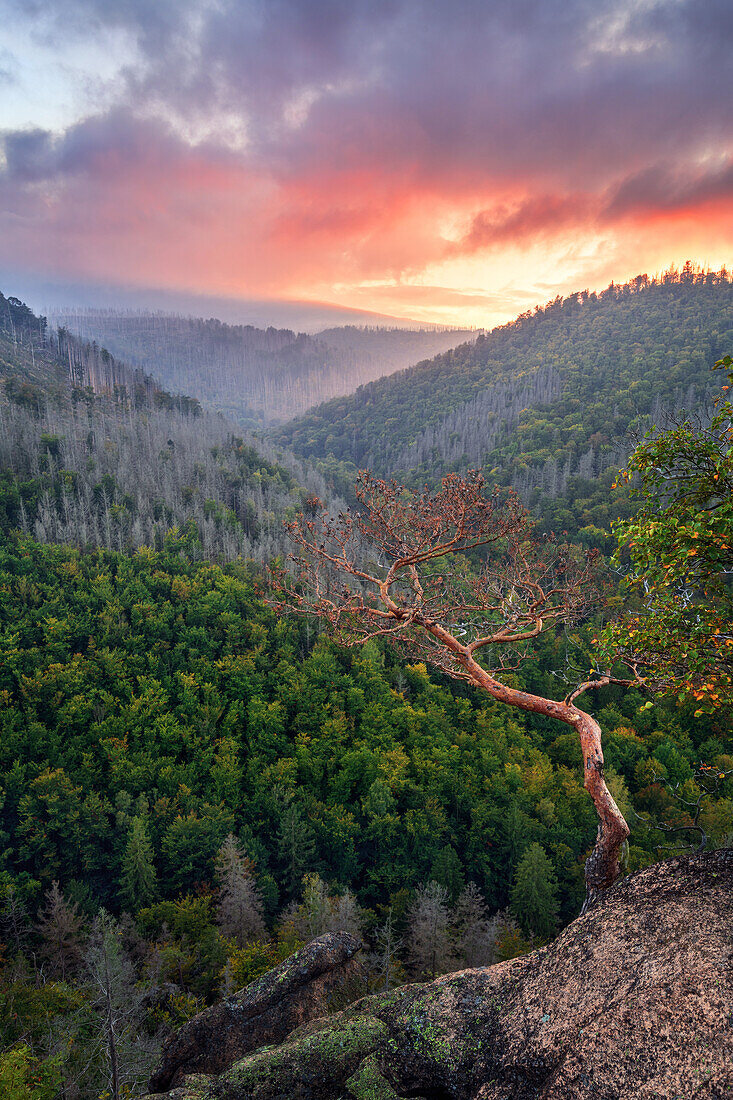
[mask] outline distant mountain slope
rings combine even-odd
[[[280,552],[284,544],[283,520],[310,495],[325,495],[324,480],[281,449],[241,431],[220,415],[203,412],[197,400],[166,392],[151,376],[116,359],[105,348],[82,341],[62,329],[48,336],[45,323],[16,299],[0,297],[0,537],[16,528],[32,534],[38,541],[131,550],[143,546],[162,546],[168,536],[183,533],[191,556],[231,560],[240,556],[265,561]]]
[[[60,276],[47,278],[18,270],[17,265],[3,265],[0,261],[0,286],[12,286],[16,294],[37,310],[55,315],[65,311],[75,312],[81,309],[152,311],[181,316],[215,317],[231,325],[253,325],[260,328],[274,327],[314,333],[328,327],[349,325],[430,330],[436,328],[436,324],[409,317],[311,299],[257,298],[197,293],[160,287],[100,281],[97,277],[91,282]]]
[[[111,352],[157,376],[170,389],[195,395],[205,404],[249,426],[285,420],[330,397],[350,392],[356,387],[451,347],[471,335],[465,330],[423,330],[344,327],[327,329],[316,337],[283,329],[224,324],[220,321],[155,313],[84,309],[76,311],[63,310],[54,315],[59,322],[83,338],[103,343]]]
[[[727,273],[702,273],[686,267],[681,274],[670,272],[655,281],[643,276],[624,286],[612,286],[600,294],[583,293],[564,298],[429,361],[363,387],[354,394],[323,405],[272,433],[276,439],[302,456],[324,459],[347,474],[360,466],[413,483],[435,480],[449,469],[484,467],[492,479],[517,487],[536,508],[559,514],[564,509],[547,507],[547,499],[571,498],[576,524],[605,521],[603,514],[585,515],[576,502],[597,491],[597,479],[622,462],[629,448],[629,432],[642,418],[696,405],[710,388],[709,371],[714,361],[733,347],[733,286]],[[573,516],[565,509],[560,522],[573,524]],[[572,485],[573,479],[596,487]]]
[[[34,314],[27,305],[15,297],[6,297],[0,293],[0,379],[6,379],[6,396],[15,395],[15,403],[33,404],[34,387],[40,387],[39,399],[49,397],[62,403],[73,397],[76,390],[87,390],[96,395],[127,397],[138,406],[148,404],[158,407],[176,407],[185,411],[201,411],[197,401],[184,396],[171,396],[153,377],[137,367],[131,367],[108,352],[106,348],[82,339],[63,328],[49,330],[47,319]]]
[[[36,316],[25,303],[13,296],[7,297],[0,292],[0,379],[13,378],[17,386],[32,386],[37,384],[58,389],[66,384],[67,372],[48,340],[46,318]]]

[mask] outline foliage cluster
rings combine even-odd
[[[709,419],[685,417],[663,432],[654,430],[634,452],[619,480],[633,486],[632,492],[642,502],[636,517],[615,529],[621,543],[615,561],[629,560],[624,589],[632,604],[631,614],[608,627],[602,640],[606,654],[619,654],[635,672],[660,689],[676,693],[681,702],[694,701],[698,716],[733,703],[733,406],[728,396],[733,379],[733,362],[728,355],[716,365],[726,371],[726,379]]]
[[[164,1034],[214,998],[253,979],[306,939],[332,926],[365,932],[374,946],[374,981],[388,984],[464,964],[514,956],[573,916],[583,895],[583,859],[593,842],[595,815],[584,790],[576,735],[558,733],[554,723],[511,713],[462,686],[431,679],[423,665],[403,666],[376,642],[348,652],[317,635],[311,622],[278,618],[257,596],[258,576],[242,563],[222,566],[191,561],[185,539],[169,538],[163,550],[125,554],[47,546],[16,536],[0,552],[0,641],[5,657],[0,675],[0,887],[4,896],[0,988],[3,1010],[0,1069],[22,1100],[43,1100],[60,1076],[68,1097],[95,1097],[110,1074],[100,1024],[105,1015],[89,952],[114,933],[115,997],[132,1011],[119,1024],[119,1073],[141,1081]],[[628,867],[653,861],[660,838],[652,827],[659,818],[685,821],[685,811],[668,793],[675,783],[691,797],[696,790],[695,763],[702,757],[730,770],[730,738],[722,716],[697,720],[609,689],[602,708],[609,786],[633,825]],[[528,687],[546,686],[571,647],[588,650],[583,635],[549,634],[522,672]],[[729,776],[704,805],[703,823],[712,843],[724,843],[730,828],[733,780]]]
[[[592,841],[594,814],[583,791],[574,734],[560,734],[550,721],[511,714],[466,689],[437,683],[419,665],[403,668],[373,643],[346,653],[314,634],[312,624],[280,620],[258,600],[248,567],[191,563],[183,538],[159,552],[143,549],[133,556],[43,546],[21,537],[0,553],[1,692],[0,784],[3,873],[32,899],[56,878],[76,897],[119,907],[125,849],[135,817],[145,814],[162,898],[212,882],[214,854],[228,832],[235,832],[256,864],[269,913],[295,895],[305,871],[326,869],[330,880],[353,889],[364,906],[379,905],[430,876],[434,861],[447,845],[456,851],[463,873],[480,885],[493,910],[507,905],[518,858],[534,840],[551,853],[560,884],[561,916],[566,920],[575,910],[582,882],[582,859]],[[688,780],[696,761],[725,755],[724,719],[682,721],[677,714],[653,706],[640,712],[641,695],[608,698],[600,716],[606,730],[606,754],[619,798],[664,813],[664,792],[648,786],[652,770]],[[528,686],[543,684],[566,659],[567,636],[549,635],[522,673]],[[728,804],[724,798],[710,808],[713,836],[720,840]],[[637,861],[652,858],[654,837],[632,836]]]

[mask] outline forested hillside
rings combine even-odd
[[[86,390],[98,396],[102,395],[129,400],[137,406],[161,404],[173,405],[186,411],[197,411],[197,402],[184,397],[172,398],[151,375],[118,360],[97,343],[83,340],[63,328],[49,330],[47,318],[35,315],[25,303],[12,296],[7,298],[0,293],[0,378],[5,379],[6,393],[18,404],[39,410],[45,407],[47,395],[54,402],[66,403],[74,391]],[[41,387],[37,393],[34,385]]]
[[[283,522],[309,495],[325,493],[324,479],[278,448],[243,433],[219,415],[203,412],[197,400],[167,393],[151,376],[116,359],[106,349],[80,340],[64,329],[49,335],[44,321],[14,299],[0,302],[0,352],[5,383],[0,384],[0,533],[19,528],[41,541],[121,549],[161,545],[173,529],[186,529],[192,556],[231,559],[241,556],[265,562],[283,549]]]
[[[11,388],[31,387],[24,390],[29,401],[34,393],[33,386],[39,384],[59,394],[68,385],[68,367],[61,363],[48,337],[47,318],[34,315],[27,305],[14,296],[6,297],[0,292],[0,379],[13,381]]]
[[[332,473],[348,482],[359,467],[413,484],[434,483],[446,470],[482,467],[491,479],[515,487],[550,526],[564,527],[592,542],[625,507],[621,494],[613,498],[614,473],[631,449],[633,434],[677,411],[699,405],[710,388],[709,366],[733,345],[733,284],[727,273],[700,272],[687,265],[681,273],[671,271],[655,281],[642,276],[623,286],[613,285],[601,294],[580,293],[554,302],[432,360],[363,387],[351,396],[329,402],[274,433],[277,439],[303,456],[321,458]]]
[[[93,309],[59,312],[57,321],[85,339],[97,341],[127,361],[155,374],[170,389],[191,394],[208,406],[225,413],[246,427],[285,420],[328,398],[353,391],[357,386],[398,370],[463,341],[470,334],[465,330],[419,330],[345,327],[328,329],[314,336],[277,328],[259,329],[249,325],[230,325],[214,319],[207,320],[156,313],[120,312]]]

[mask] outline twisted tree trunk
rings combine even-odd
[[[578,732],[580,738],[584,764],[584,785],[593,800],[599,819],[596,843],[585,864],[586,898],[582,911],[587,911],[617,879],[620,872],[619,857],[621,847],[629,836],[629,828],[605,782],[600,725],[588,714],[571,705],[577,716],[573,724]]]
[[[593,801],[599,820],[595,845],[585,864],[586,896],[582,912],[587,911],[617,879],[620,872],[619,859],[621,847],[629,834],[629,828],[605,782],[600,725],[594,718],[574,705],[556,701],[508,687],[495,680],[471,655],[459,657],[460,662],[476,685],[501,702],[519,709],[559,720],[574,728],[579,735],[584,765],[584,786]]]

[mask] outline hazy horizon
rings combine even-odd
[[[329,327],[349,325],[412,328],[432,328],[432,322],[340,306],[336,303],[300,301],[284,299],[250,299],[190,293],[162,288],[138,288],[90,283],[53,283],[32,278],[14,276],[12,272],[0,272],[3,292],[21,299],[36,311],[48,316],[78,309],[96,309],[116,311],[157,312],[204,318],[214,318],[233,325],[252,325],[259,328],[287,328],[312,334]]]

